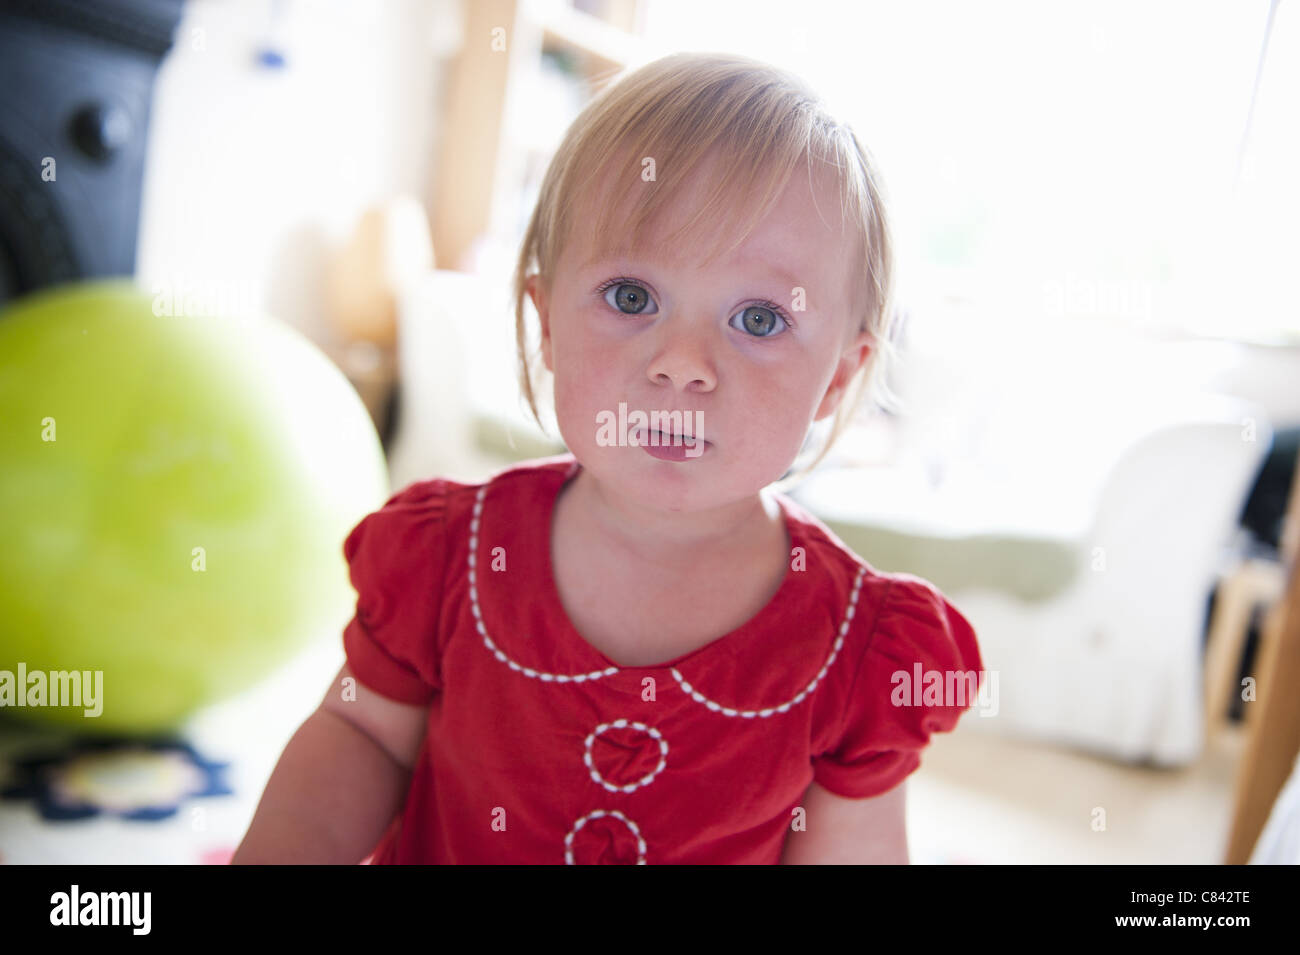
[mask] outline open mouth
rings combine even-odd
[[[640,434],[639,444],[644,452],[654,458],[672,462],[683,462],[695,460],[709,453],[712,445],[703,439],[688,435],[667,435],[658,431],[643,430]]]
[[[666,433],[658,430],[648,430],[642,432],[643,444],[676,445],[685,445],[708,444],[706,440],[687,434]]]

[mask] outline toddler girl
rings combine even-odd
[[[879,572],[774,486],[790,476],[813,422],[833,418],[823,457],[859,401],[886,342],[891,248],[876,172],[851,130],[831,119],[798,78],[744,57],[680,53],[644,66],[596,98],[575,121],[551,163],[523,243],[514,282],[521,389],[538,417],[523,297],[531,298],[539,319],[538,352],[553,381],[555,415],[569,454],[512,465],[481,484],[436,478],[411,484],[354,527],[343,547],[359,602],[343,638],[347,662],[317,711],[297,731],[272,776],[235,862],[516,863],[648,863],[907,862],[902,787],[933,731],[950,731],[973,697],[900,691],[900,681],[937,673],[943,687],[983,670],[970,624],[924,579]]]

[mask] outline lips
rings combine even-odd
[[[688,434],[678,434],[646,429],[640,432],[640,436],[646,439],[643,443],[647,443],[656,435],[660,444],[710,443],[704,439]]]

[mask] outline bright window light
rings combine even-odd
[[[798,71],[849,121],[880,164],[895,214],[901,296],[920,311],[972,305],[997,311],[1007,322],[1098,321],[1142,328],[1255,339],[1300,338],[1300,310],[1283,282],[1299,253],[1296,115],[1300,115],[1300,16],[1293,3],[1245,2],[932,3],[746,2],[740,17],[734,4],[649,0],[646,37],[656,56],[680,50],[732,51]]]

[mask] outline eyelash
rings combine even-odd
[[[788,330],[794,330],[795,324],[786,312],[779,304],[766,300],[756,300],[745,305],[742,310],[754,307],[765,308],[772,311],[786,326]],[[624,285],[633,285],[649,293],[643,282],[629,277],[618,277],[602,283],[594,292],[602,297],[609,289]],[[758,340],[781,337],[779,332],[768,335],[749,335],[745,336]],[[631,313],[619,313],[627,316]]]

